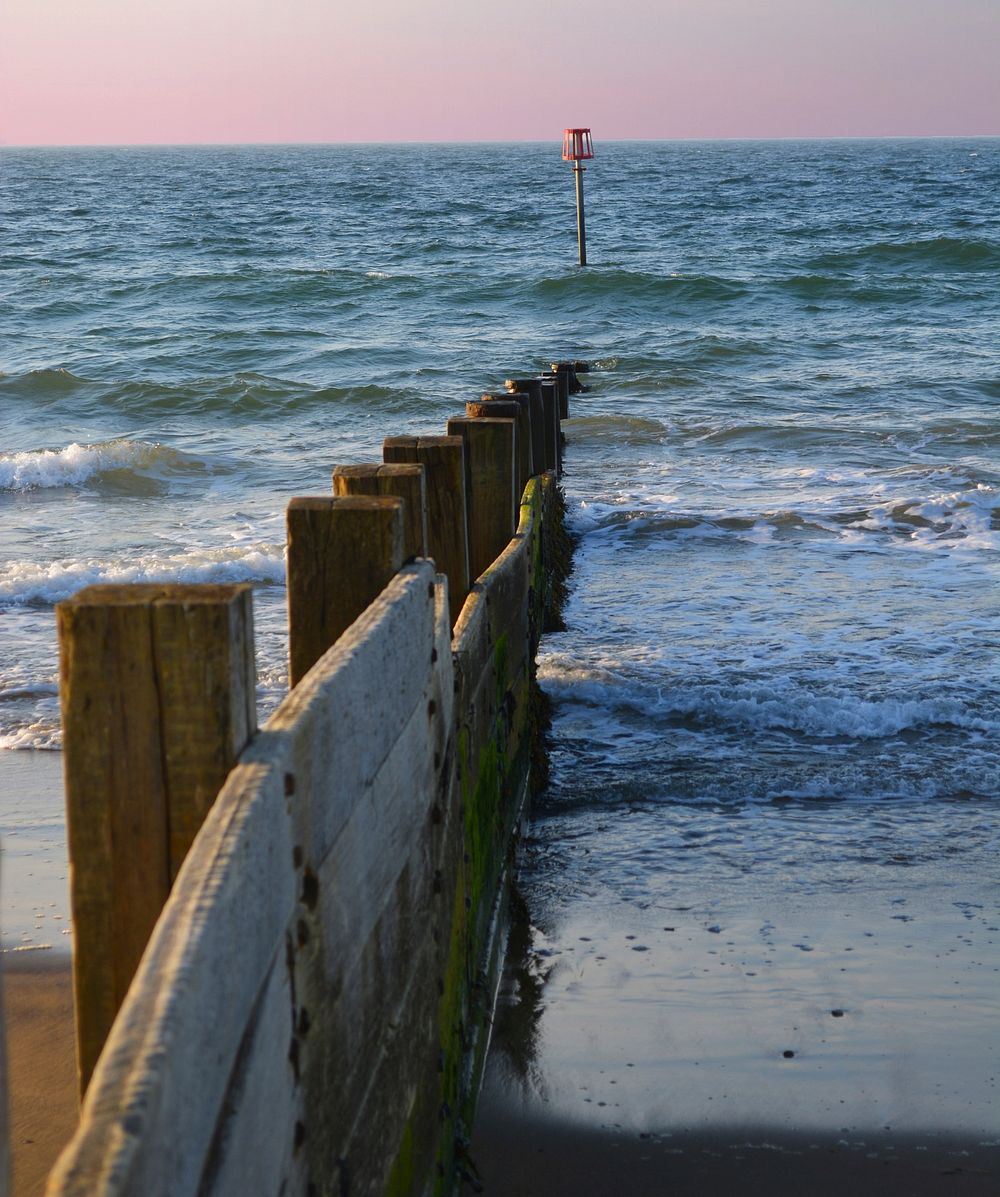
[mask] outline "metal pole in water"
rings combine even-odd
[[[576,196],[579,256],[579,264],[583,266],[587,265],[585,209],[584,203],[583,180],[584,167],[581,162],[576,162],[573,167],[576,178]]]
[[[590,128],[569,128],[564,130],[563,151],[562,156],[564,160],[572,161],[576,179],[576,192],[579,262],[582,267],[587,264],[585,216],[583,185],[584,160],[593,159],[594,153]]]

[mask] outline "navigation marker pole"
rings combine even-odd
[[[583,160],[592,159],[594,155],[590,128],[569,128],[564,131],[563,151],[562,156],[564,160],[572,161],[576,182],[577,225],[578,229],[579,264],[583,266],[587,265],[585,212],[583,186],[583,173],[585,168],[582,164]]]

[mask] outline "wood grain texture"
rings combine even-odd
[[[383,456],[386,463],[418,463],[424,465],[426,482],[428,551],[440,571],[448,577],[449,595],[453,624],[457,619],[470,586],[470,577],[464,447],[461,437],[437,436],[433,437],[387,437],[383,444]]]
[[[162,710],[163,753],[168,799],[170,878],[172,883],[226,777],[256,730],[256,678],[251,587],[243,586],[237,589],[199,588],[170,593],[152,601],[152,628],[157,686]]]
[[[466,402],[466,416],[470,418],[515,418],[517,425],[516,447],[518,464],[518,501],[532,473],[533,453],[531,435],[530,408],[517,397],[504,393],[494,395],[484,394],[479,400]]]
[[[428,555],[427,542],[427,516],[425,470],[419,463],[405,464],[400,463],[390,464],[376,463],[335,467],[332,480],[335,497],[346,497],[351,495],[394,496],[403,499],[403,562]]]
[[[517,497],[516,486],[516,421],[512,419],[471,418],[451,418],[447,425],[448,435],[460,435],[464,440],[467,480],[470,568],[471,577],[477,578],[502,551],[514,532]]]
[[[561,446],[558,389],[556,381],[550,378],[542,378],[540,391],[544,412],[545,432],[545,447],[546,469],[551,470],[557,474],[561,473]]]
[[[401,568],[403,557],[403,502],[396,497],[301,497],[292,499],[287,510],[287,535],[290,683],[293,688],[378,595]]]
[[[297,763],[291,783],[296,794],[323,794],[322,801],[295,801],[292,806],[297,843],[311,860],[323,859],[390,752],[408,715],[419,701],[435,651],[431,616],[447,585],[441,574],[436,582],[433,562],[424,560],[406,566],[328,654],[319,677],[326,676],[331,661],[337,664],[336,701],[321,702],[311,678],[307,678],[288,695],[268,722],[269,733],[285,737]]]
[[[539,475],[547,469],[546,450],[545,408],[542,400],[541,383],[539,378],[505,379],[505,390],[512,395],[527,395],[530,400],[530,411],[532,434],[532,475]]]
[[[571,392],[570,373],[568,369],[557,369],[554,363],[551,372],[547,375],[555,381],[557,388],[559,415],[560,420],[569,419],[569,396]]]
[[[188,854],[93,1077],[79,1130],[50,1180],[49,1197],[235,1197],[244,1193],[412,1195],[448,1191],[469,1047],[488,1016],[476,994],[498,881],[526,785],[531,649],[537,623],[540,495],[552,476],[531,480],[521,500],[517,532],[473,588],[453,632],[447,582],[427,559],[405,566],[317,661],[241,755]]]
[[[252,611],[249,586],[91,586],[56,608],[60,639],[67,815],[75,944],[74,967],[78,1068],[82,1094],[180,864],[228,772],[256,727]]]
[[[441,844],[434,810],[449,781],[453,683],[446,587],[436,584],[429,561],[407,566],[290,695],[234,768],[183,867],[90,1086],[80,1130],[50,1180],[49,1194],[158,1195],[260,1191],[304,1193],[310,1183],[327,1192],[340,1152],[367,1159],[366,1174],[385,1174],[411,1108],[417,1067],[424,1086],[437,1087],[437,1043],[433,1014],[438,991],[435,968],[442,949],[432,930]],[[367,666],[382,659],[386,672],[366,681],[383,694],[394,695],[394,654],[365,655],[373,641],[400,636],[420,646],[420,664],[408,699],[368,707],[353,749],[370,762],[359,770],[368,780],[344,795],[343,739],[325,734],[330,714],[349,706]],[[349,1073],[365,1106],[341,1117],[335,1136],[314,1112],[337,1093],[311,1089],[311,1059],[340,1060],[334,1091]],[[378,1158],[349,1144],[374,1139],[370,1121],[386,1096],[368,1097],[375,1076],[403,1078],[398,1107],[378,1115]],[[301,837],[329,825],[323,814],[305,810],[347,801],[331,839]],[[372,722],[388,725],[374,758],[369,756]]]

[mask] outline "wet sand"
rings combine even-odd
[[[0,892],[2,900],[3,980],[14,1197],[32,1197],[43,1192],[49,1170],[75,1127],[78,1115],[72,997],[67,855],[63,812],[62,753],[50,752],[0,751]]]
[[[693,876],[670,905],[618,902],[598,885],[569,894],[534,878],[528,906],[515,899],[509,950],[470,1155],[489,1197],[757,1193],[793,1197],[1000,1192],[997,1024],[1000,1011],[1000,913],[995,886],[973,875],[916,868],[835,892],[788,888],[787,878],[759,879],[742,894],[699,895]]]
[[[4,949],[49,949],[68,953],[70,942],[67,849],[61,752],[47,751],[0,751],[0,933]]]
[[[76,1125],[78,1114],[70,957],[64,952],[6,953],[3,959],[3,978],[8,1069],[10,1134],[13,1163],[13,1197],[32,1197],[43,1192],[48,1173]]]
[[[675,1133],[669,1136],[592,1130],[574,1124],[522,1118],[487,1099],[481,1112],[490,1129],[477,1139],[474,1155],[482,1188],[467,1183],[464,1192],[480,1191],[498,1197],[551,1197],[555,1194],[573,1194],[579,1197],[709,1197],[734,1194],[768,1197],[775,1194],[799,1197],[967,1197],[994,1197],[997,1191],[997,1148],[970,1151],[964,1138],[881,1134],[835,1139],[820,1135],[790,1135],[765,1127],[733,1127],[710,1134]]]

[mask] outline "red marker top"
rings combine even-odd
[[[569,128],[564,130],[563,150],[562,156],[564,160],[576,161],[593,158],[594,154],[590,128]]]

